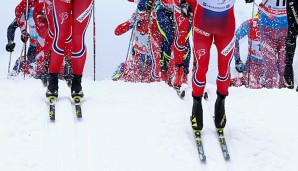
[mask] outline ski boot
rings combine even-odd
[[[77,75],[73,74],[73,76],[71,88],[71,94],[72,98],[79,97],[79,98],[83,98],[84,96],[82,89],[81,83],[82,77],[82,75]]]
[[[48,87],[46,93],[46,97],[50,99],[51,98],[55,98],[55,100],[58,96],[58,73],[50,73],[49,76],[49,80],[48,80],[49,82]]]
[[[81,100],[84,96],[82,89],[81,83],[82,77],[82,75],[77,75],[73,74],[73,78],[71,88],[71,95],[74,101],[75,106],[76,110],[76,114],[78,118],[82,118],[81,104]]]
[[[223,129],[225,126],[226,122],[225,105],[225,101],[226,95],[223,95],[219,93],[216,94],[218,94],[215,104],[215,108],[214,113],[215,111],[214,119],[216,128]]]
[[[181,87],[183,74],[184,74],[183,67],[182,65],[177,65],[175,68],[175,75],[173,83],[174,87]]]
[[[201,131],[203,127],[203,114],[202,101],[202,97],[200,96],[193,96],[193,105],[192,110],[191,121],[192,127],[194,131]]]
[[[294,87],[294,82],[293,78],[294,78],[293,70],[293,66],[291,65],[287,65],[285,66],[284,77],[284,84],[286,88],[293,89]]]
[[[49,100],[49,106],[50,110],[49,112],[49,116],[51,120],[55,120],[55,103],[58,96],[58,73],[50,73],[49,76],[49,84],[46,92],[46,96]]]
[[[203,125],[203,116],[202,101],[202,97],[200,96],[197,97],[193,96],[193,104],[191,120],[192,127],[197,147],[197,152],[198,150],[199,157],[202,162],[206,162],[206,155],[205,155],[202,141],[201,136]]]

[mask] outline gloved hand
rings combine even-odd
[[[146,11],[150,13],[152,9],[154,4],[153,3],[154,0],[146,0]]]
[[[25,43],[28,41],[29,35],[26,30],[23,30],[21,33],[21,40],[24,44]]]
[[[244,70],[244,65],[241,59],[237,59],[235,62],[235,69],[238,71],[236,72],[242,73]]]
[[[191,18],[189,17],[193,16],[191,7],[184,1],[181,1],[180,5],[181,11],[181,15],[186,18]]]
[[[245,0],[246,3],[250,3],[254,2],[254,0]]]
[[[13,52],[15,47],[15,43],[13,42],[9,42],[6,46],[6,51],[11,52]]]

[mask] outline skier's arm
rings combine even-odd
[[[26,4],[26,0],[23,0],[16,6],[15,11],[15,16],[18,24],[21,30],[21,31],[25,29],[25,20]]]
[[[247,21],[243,22],[240,27],[236,30],[236,38],[234,52],[234,59],[237,60],[241,60],[240,55],[240,46],[239,42],[243,37],[247,36],[250,30],[250,23],[248,19]]]
[[[114,32],[115,34],[115,35],[119,36],[125,33],[131,29],[130,24],[130,22],[128,21],[125,22],[117,26]]]
[[[15,35],[15,32],[18,27],[18,25],[16,19],[14,19],[12,23],[9,26],[7,30],[7,38],[8,42],[6,46],[6,51],[11,52],[13,52],[15,47],[14,39]]]
[[[119,36],[127,32],[128,31],[133,28],[133,26],[136,21],[136,15],[138,14],[134,13],[131,18],[131,19],[117,26],[114,32],[115,34],[115,35]]]
[[[7,37],[8,43],[10,42],[14,42],[15,32],[18,27],[18,25],[16,19],[14,19],[12,23],[8,26],[7,33]]]
[[[139,3],[140,0],[127,0],[130,2]]]

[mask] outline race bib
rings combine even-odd
[[[212,11],[218,12],[222,12],[228,10],[234,6],[235,0],[197,0],[198,4],[204,8]]]

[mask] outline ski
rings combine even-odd
[[[82,118],[81,102],[81,97],[79,96],[74,96],[73,98],[75,107],[76,113],[77,118]]]
[[[203,162],[206,162],[206,155],[205,155],[203,146],[201,136],[201,131],[195,130],[193,130],[194,136],[196,143],[197,148],[200,160]]]
[[[182,99],[185,97],[185,90],[181,90],[180,87],[174,87],[174,89],[179,97]]]
[[[55,109],[56,97],[54,96],[50,96],[48,97],[49,101],[49,114],[50,120],[53,120],[54,122],[55,118]]]
[[[220,145],[223,156],[225,160],[229,160],[230,158],[230,157],[227,146],[224,134],[223,129],[218,129],[217,127],[217,130],[216,130],[218,138]]]
[[[206,91],[203,96],[204,99],[207,100],[208,100],[208,93]]]

